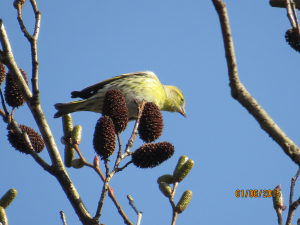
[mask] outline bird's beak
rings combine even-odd
[[[184,117],[188,117],[186,115],[185,109],[182,107],[180,107],[177,112],[184,116]]]

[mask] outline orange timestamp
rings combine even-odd
[[[245,198],[248,197],[252,198],[253,196],[254,198],[261,197],[265,198],[276,197],[280,197],[281,195],[281,194],[280,190],[276,189],[272,190],[264,190],[260,189],[260,190],[255,189],[245,190],[242,189],[242,190],[237,189],[235,192],[235,194],[237,198],[242,197],[242,198],[245,197]]]

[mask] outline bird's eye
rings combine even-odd
[[[184,100],[183,97],[182,99],[181,97],[181,104]]]

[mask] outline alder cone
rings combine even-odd
[[[171,143],[167,142],[157,142],[159,143],[155,143],[145,144],[143,145],[135,151],[132,155],[132,160],[134,164],[135,165],[140,168],[151,168],[155,167],[159,165],[171,157],[174,153],[174,147]]]
[[[140,119],[140,123],[138,129],[139,135],[142,140],[148,143],[154,141],[160,137],[163,129],[163,118],[161,113],[155,103],[151,102],[147,102],[144,107],[141,118]]]
[[[298,34],[297,33],[297,29],[294,29],[292,28],[287,30],[285,35],[286,41],[292,48],[298,52],[300,52],[300,39]]]
[[[44,149],[45,145],[43,140],[41,136],[35,131],[31,128],[25,125],[19,125],[19,128],[23,131],[21,132],[26,132],[28,136],[32,146],[34,148],[35,152],[39,153]],[[8,134],[7,136],[9,141],[14,148],[19,151],[26,154],[29,154],[29,151],[25,148],[26,145],[22,138],[17,135],[13,130],[9,130]]]
[[[119,134],[120,133],[126,129],[128,123],[129,117],[129,115],[124,96],[120,90],[112,89],[107,91],[104,98],[103,105],[102,114],[111,118],[114,124],[115,128],[115,132]]]
[[[110,117],[106,116],[102,116],[97,122],[95,129],[93,141],[93,145],[96,152],[102,159],[106,159],[111,155],[112,155],[115,150],[116,142],[114,125]]]
[[[25,100],[22,95],[11,73],[9,72],[8,71],[6,78],[5,95],[5,99],[8,105],[12,107],[17,107],[22,106],[25,102]],[[28,85],[28,82],[26,74],[21,68],[20,70],[27,85]]]

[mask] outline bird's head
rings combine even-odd
[[[186,117],[185,108],[185,101],[184,97],[182,93],[177,87],[173,86],[169,86],[165,85],[164,87],[166,92],[166,96],[167,96],[164,106],[162,110],[167,111],[174,112],[178,112],[185,117]]]

